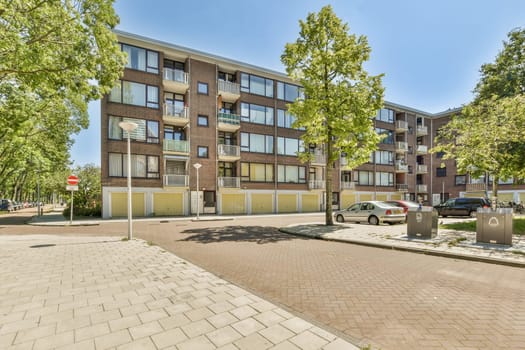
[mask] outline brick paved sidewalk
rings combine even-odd
[[[114,237],[66,237],[39,235],[25,236],[0,236],[0,349],[30,349],[34,350],[57,349],[170,349],[177,350],[294,349],[358,349],[350,343],[250,293],[199,268],[156,246],[151,246],[142,240],[123,241]]]

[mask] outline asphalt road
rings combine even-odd
[[[303,238],[280,233],[277,228],[288,224],[323,221],[324,215],[312,216],[243,217],[228,221],[160,221],[134,222],[135,235],[176,254],[215,274],[332,330],[361,345],[371,344],[374,348],[389,349],[525,349],[525,270],[517,268],[332,242]],[[59,227],[38,227],[14,224],[25,221],[25,214],[17,213],[14,219],[0,216],[0,234],[40,234],[80,235],[126,235],[126,222],[104,223],[99,226]],[[356,225],[365,231],[369,225]]]

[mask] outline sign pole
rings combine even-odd
[[[74,191],[71,191],[71,202],[70,219],[70,225],[72,225],[73,217],[73,207]]]

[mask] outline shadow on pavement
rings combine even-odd
[[[181,233],[191,235],[179,241],[192,241],[200,243],[205,243],[232,242],[236,241],[241,242],[254,242],[258,244],[275,243],[281,241],[297,240],[298,239],[305,240],[310,238],[290,235],[279,231],[276,227],[256,226],[224,226],[226,227],[202,228],[195,228],[182,231]]]

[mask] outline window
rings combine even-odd
[[[241,73],[241,91],[264,96],[269,97],[273,97],[273,80],[245,73]]]
[[[198,94],[201,94],[208,95],[208,83],[198,82],[197,86],[197,90]]]
[[[236,81],[236,77],[235,74],[228,73],[224,72],[218,72],[218,79],[221,80],[230,82],[234,82]]]
[[[293,138],[278,137],[278,146],[277,144],[278,151],[277,151],[279,155],[282,155],[297,156],[298,153],[300,153],[304,152],[304,145],[302,140]]]
[[[389,123],[394,123],[394,116],[395,114],[393,110],[389,109],[380,109],[377,114],[376,116],[376,120],[377,120]]]
[[[165,113],[171,116],[179,116],[184,117],[185,100],[184,95],[168,92],[164,92],[164,101],[166,105]]]
[[[127,104],[152,108],[159,108],[159,91],[157,86],[146,85],[144,84],[126,81],[121,80],[119,84],[112,89],[109,95],[109,101],[112,102]]]
[[[208,116],[200,115],[198,115],[197,124],[199,126],[203,126],[208,127]]]
[[[268,135],[249,133],[241,133],[241,151],[248,152],[263,153],[272,154],[274,153],[273,148],[273,135]]]
[[[380,143],[385,144],[393,144],[394,142],[394,134],[392,130],[389,130],[380,128],[376,128],[376,133],[380,135],[385,135],[385,136],[381,141]]]
[[[305,171],[305,167],[303,166],[282,165],[278,165],[278,182],[283,183],[306,183]]]
[[[293,115],[284,110],[280,109],[277,110],[278,120],[278,125],[279,127],[288,128],[293,128],[293,126],[292,126],[296,119],[297,118]],[[303,127],[300,127],[295,129],[299,130],[305,130],[305,128]]]
[[[138,125],[136,129],[130,133],[130,139],[137,141],[151,143],[159,143],[159,123],[156,121],[128,118],[112,116],[109,116],[108,134],[108,138],[112,140],[122,140],[127,138],[127,133],[120,128],[119,123],[122,121],[127,121],[135,123]]]
[[[218,176],[221,177],[236,177],[236,168],[235,163],[227,162],[218,162]]]
[[[255,104],[241,103],[241,121],[267,125],[274,125],[274,115],[273,108],[257,105]]]
[[[455,185],[465,185],[466,183],[466,175],[456,175],[455,178]]]
[[[438,167],[440,168],[436,168],[436,177],[446,177],[446,167]]]
[[[393,186],[394,184],[394,178],[393,173],[385,172],[376,172],[375,175],[375,184],[378,186]]]
[[[304,93],[302,88],[298,86],[286,83],[281,82],[277,82],[277,98],[281,100],[284,100],[289,102],[293,102],[298,98],[304,98]]]
[[[375,162],[376,164],[393,165],[394,163],[394,153],[390,151],[376,151],[375,154]]]
[[[159,63],[158,52],[152,51],[137,47],[125,44],[121,44],[121,48],[123,52],[127,53],[127,62],[125,66],[127,68],[158,74],[159,72]]]
[[[445,152],[441,151],[437,152],[436,153],[436,158],[443,158],[445,154]]]
[[[172,126],[170,125],[165,125],[164,128],[164,139],[171,140],[182,141],[186,140],[186,135],[184,129],[184,128]]]
[[[374,173],[370,171],[355,171],[354,174],[354,181],[356,181],[358,185],[361,185],[370,186],[374,184]]]
[[[131,154],[131,177],[138,178],[159,178],[159,157],[147,155]],[[115,153],[109,153],[109,177],[127,177],[127,154]]]
[[[251,163],[241,162],[241,181],[250,182],[273,182],[274,180],[273,164],[269,164]]]
[[[200,158],[208,158],[208,147],[206,146],[198,146],[197,152],[197,156]]]

